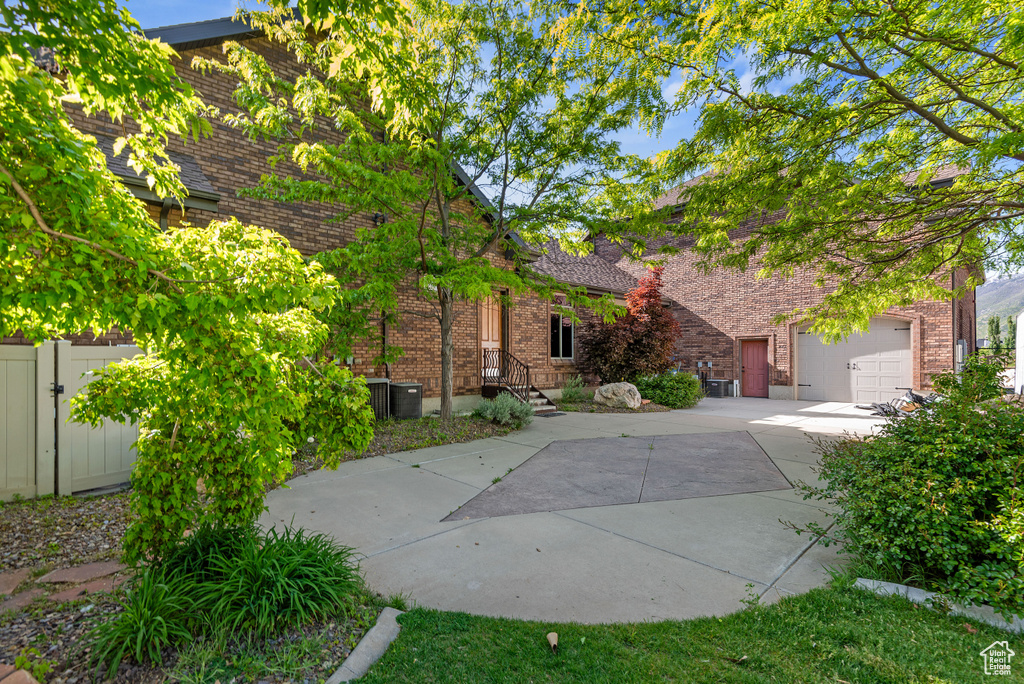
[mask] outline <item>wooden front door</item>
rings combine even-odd
[[[487,299],[480,303],[480,342],[483,373],[493,375],[497,373],[496,359],[492,359],[490,364],[484,362],[484,355],[489,350],[498,350],[503,348],[502,339],[502,308],[500,302],[494,299]]]
[[[742,375],[742,395],[746,397],[768,397],[768,378],[769,374],[768,359],[768,340],[763,340],[741,341]]]

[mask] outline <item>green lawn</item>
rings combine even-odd
[[[827,588],[721,618],[704,618],[680,622],[645,623],[603,626],[516,621],[418,609],[401,616],[402,634],[362,682],[653,682],[893,682],[980,682],[994,679],[984,675],[980,652],[995,640],[1008,640],[1021,661],[1011,663],[1014,674],[999,681],[1024,681],[1024,638],[959,618],[944,616],[899,599],[885,599],[851,588]],[[559,633],[560,652],[552,655],[544,637],[551,630]]]

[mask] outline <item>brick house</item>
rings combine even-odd
[[[249,139],[243,132],[214,120],[212,137],[195,142],[172,141],[168,147],[169,157],[181,167],[181,179],[190,193],[183,206],[172,200],[158,198],[126,163],[126,155],[113,156],[113,142],[122,132],[121,125],[100,117],[85,117],[79,109],[68,110],[77,128],[94,136],[108,158],[108,168],[137,197],[145,202],[151,217],[165,227],[185,221],[202,224],[219,217],[236,216],[240,221],[274,229],[288,239],[291,245],[305,256],[344,246],[354,235],[357,228],[373,226],[372,214],[351,216],[343,222],[332,222],[338,209],[315,203],[283,203],[237,196],[238,189],[254,186],[268,169],[266,159],[277,152],[275,143]],[[506,307],[494,302],[461,304],[456,307],[454,369],[455,409],[472,408],[480,398],[483,348],[504,348],[529,367],[532,385],[549,389],[560,386],[575,370],[571,360],[573,345],[571,324],[553,357],[550,347],[550,303],[525,295]],[[228,76],[218,73],[203,74],[191,68],[193,57],[223,59],[222,44],[229,40],[239,41],[263,56],[283,75],[293,78],[303,72],[287,48],[268,39],[245,24],[228,18],[149,29],[145,34],[171,45],[179,54],[174,63],[178,74],[195,88],[205,102],[225,112],[240,112],[233,99],[236,83]],[[385,331],[392,343],[404,348],[405,355],[387,367],[371,365],[377,351],[363,344],[348,361],[355,372],[371,377],[389,377],[394,382],[422,382],[425,412],[440,406],[440,330],[436,320],[405,314],[399,327]],[[131,337],[114,331],[96,335],[88,332],[66,336],[75,345],[115,345],[130,342]],[[431,303],[419,297],[412,281],[400,296],[400,308],[415,314],[431,314]],[[468,187],[475,200],[488,207],[488,199],[472,185]],[[621,294],[628,288],[629,276],[617,271]],[[3,338],[3,344],[27,344],[21,337]],[[502,251],[490,257],[512,268]],[[288,171],[299,177],[298,167]]]
[[[887,401],[902,395],[907,389],[928,390],[933,374],[954,369],[975,347],[975,292],[950,302],[922,301],[908,307],[893,308],[871,320],[869,331],[833,345],[825,345],[800,322],[773,323],[774,316],[820,303],[826,291],[816,286],[814,274],[804,270],[789,278],[755,279],[756,268],[743,273],[719,269],[706,274],[696,268],[697,256],[686,248],[692,245],[691,238],[673,238],[670,243],[681,251],[667,259],[663,274],[663,296],[679,322],[683,332],[676,345],[678,369],[688,372],[708,371],[711,378],[729,381],[733,395],[818,401],[865,402]],[[645,265],[625,256],[621,248],[598,235],[591,260],[598,259],[636,279],[644,274]],[[571,281],[573,270],[551,255],[538,263],[551,277]],[[677,207],[684,187],[660,197],[659,208]],[[968,274],[962,271],[948,276],[952,288],[963,284]],[[760,226],[779,220],[781,213],[761,217]],[[750,223],[740,230],[749,230],[757,224]],[[953,182],[947,176],[935,182]]]
[[[954,367],[958,348],[974,350],[974,294],[953,303],[928,302],[892,311],[873,321],[870,334],[827,348],[795,324],[773,325],[771,317],[821,300],[808,273],[789,280],[756,281],[749,275],[718,271],[704,276],[695,270],[693,257],[685,253],[670,259],[664,273],[664,294],[685,332],[677,344],[680,369],[692,372],[710,360],[714,379],[740,380],[740,394],[776,398],[853,401],[886,399],[902,393],[901,387],[926,388],[932,373]],[[165,227],[186,220],[200,224],[224,215],[277,230],[304,256],[345,245],[359,228],[372,226],[373,215],[354,215],[340,223],[328,221],[338,213],[319,203],[283,203],[237,196],[236,190],[255,185],[277,147],[271,142],[250,140],[240,131],[213,120],[213,137],[191,144],[172,143],[169,150],[191,195],[183,205],[157,198],[111,149],[121,125],[71,112],[78,128],[95,136],[108,157],[109,168],[148,206],[151,216]],[[571,321],[553,312],[550,302],[523,295],[507,307],[494,302],[462,303],[456,307],[454,367],[455,409],[471,408],[480,396],[484,349],[503,348],[529,367],[531,384],[542,389],[556,389],[575,373],[575,329]],[[222,58],[222,44],[229,39],[242,42],[288,76],[298,76],[302,70],[285,47],[272,42],[242,23],[227,18],[146,30],[147,37],[160,39],[180,53],[174,64],[181,78],[191,83],[206,102],[225,112],[239,112],[232,97],[236,84],[227,75],[192,70],[192,57]],[[440,406],[440,332],[436,320],[405,314],[400,327],[385,331],[391,342],[404,348],[405,356],[386,367],[371,365],[376,352],[363,344],[348,362],[356,373],[424,384],[424,411]],[[552,242],[536,255],[532,269],[568,284],[585,286],[594,294],[611,293],[619,302],[642,274],[643,266],[625,259],[617,247],[598,237],[594,253],[584,258],[565,254]],[[421,314],[432,312],[411,282],[400,298],[401,309]],[[126,339],[114,333],[96,337],[88,333],[70,336],[74,344],[112,344]],[[471,186],[475,200],[487,206],[487,197]],[[18,338],[4,338],[4,344],[22,343]],[[503,253],[491,257],[503,262]]]

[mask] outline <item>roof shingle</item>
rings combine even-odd
[[[533,270],[567,284],[618,293],[625,293],[637,286],[636,279],[593,253],[583,257],[571,255],[562,251],[557,240],[552,240],[544,245],[546,253],[540,256],[531,266]]]
[[[216,190],[202,171],[196,160],[190,156],[179,152],[168,151],[168,158],[180,167],[179,175],[183,184],[190,193],[204,193],[211,196],[219,196]],[[132,182],[146,181],[128,165],[128,156],[127,151],[115,156],[114,151],[115,138],[100,134],[93,134],[97,141],[97,145],[106,157],[108,170],[116,176]]]

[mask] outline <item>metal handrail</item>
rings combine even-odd
[[[530,380],[530,368],[504,349],[483,349],[482,385],[487,386],[494,385],[500,387],[504,386],[514,395],[524,402],[529,404]]]

